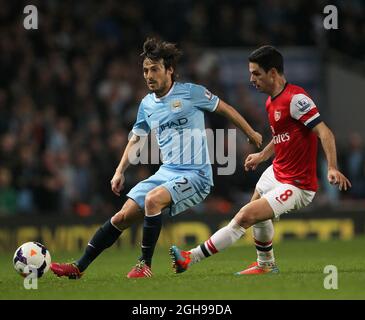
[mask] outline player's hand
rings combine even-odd
[[[259,148],[261,147],[262,143],[262,135],[259,133],[255,131],[254,131],[252,135],[248,136],[248,141],[249,143],[254,144]]]
[[[120,192],[123,190],[124,186],[123,187],[125,180],[124,174],[119,172],[115,172],[115,173],[111,181],[110,180],[112,192],[118,196],[120,196]]]
[[[336,169],[329,169],[328,172],[328,181],[333,185],[338,185],[339,190],[345,190],[345,191],[352,186],[350,182],[341,172]]]
[[[262,154],[260,153],[255,153],[247,156],[246,160],[245,158],[244,168],[245,166],[245,171],[254,170],[256,169],[259,164],[263,161]]]

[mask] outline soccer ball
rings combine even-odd
[[[15,252],[13,260],[13,264],[15,269],[18,273],[24,277],[26,277],[33,272],[35,272],[37,277],[39,278],[48,271],[51,263],[51,257],[49,252],[45,246],[37,242],[28,242],[21,245]]]

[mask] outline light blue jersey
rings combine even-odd
[[[137,136],[148,135],[151,130],[155,132],[162,156],[163,166],[169,168],[177,170],[198,170],[204,174],[211,182],[213,186],[212,171],[209,158],[205,128],[204,111],[214,112],[218,105],[219,98],[208,91],[205,87],[189,83],[183,83],[175,82],[169,92],[164,96],[158,99],[154,93],[147,95],[141,102],[138,113],[136,122],[132,130]]]
[[[134,134],[139,136],[148,135],[151,131],[155,133],[162,154],[163,164],[155,174],[137,184],[127,195],[132,199],[144,210],[145,195],[150,191],[159,186],[166,188],[170,193],[172,200],[169,210],[170,215],[175,215],[195,206],[204,200],[209,193],[213,184],[212,171],[210,163],[205,130],[204,111],[212,112],[218,107],[219,99],[202,86],[189,83],[181,83],[175,82],[169,92],[163,97],[157,98],[154,93],[148,95],[142,100],[138,111],[137,120],[132,130]]]

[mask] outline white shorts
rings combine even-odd
[[[260,178],[256,186],[256,190],[257,190],[261,197],[265,198],[269,203],[274,212],[275,218],[277,218],[282,214],[290,211],[294,209],[299,209],[304,207],[311,203],[315,195],[315,192],[301,189],[290,184],[280,183],[274,176],[273,165],[267,168]]]

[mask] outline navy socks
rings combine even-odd
[[[83,272],[89,265],[94,260],[95,260],[100,253],[112,245],[118,239],[122,232],[112,225],[109,219],[104,225],[99,228],[90,241],[88,245],[85,250],[84,254],[76,263],[80,271]]]
[[[154,216],[145,216],[144,219],[143,232],[142,247],[141,245],[142,251],[142,255],[139,260],[144,260],[147,265],[151,267],[153,253],[154,253],[155,246],[159,237],[162,225],[162,216],[163,215],[159,214]]]

